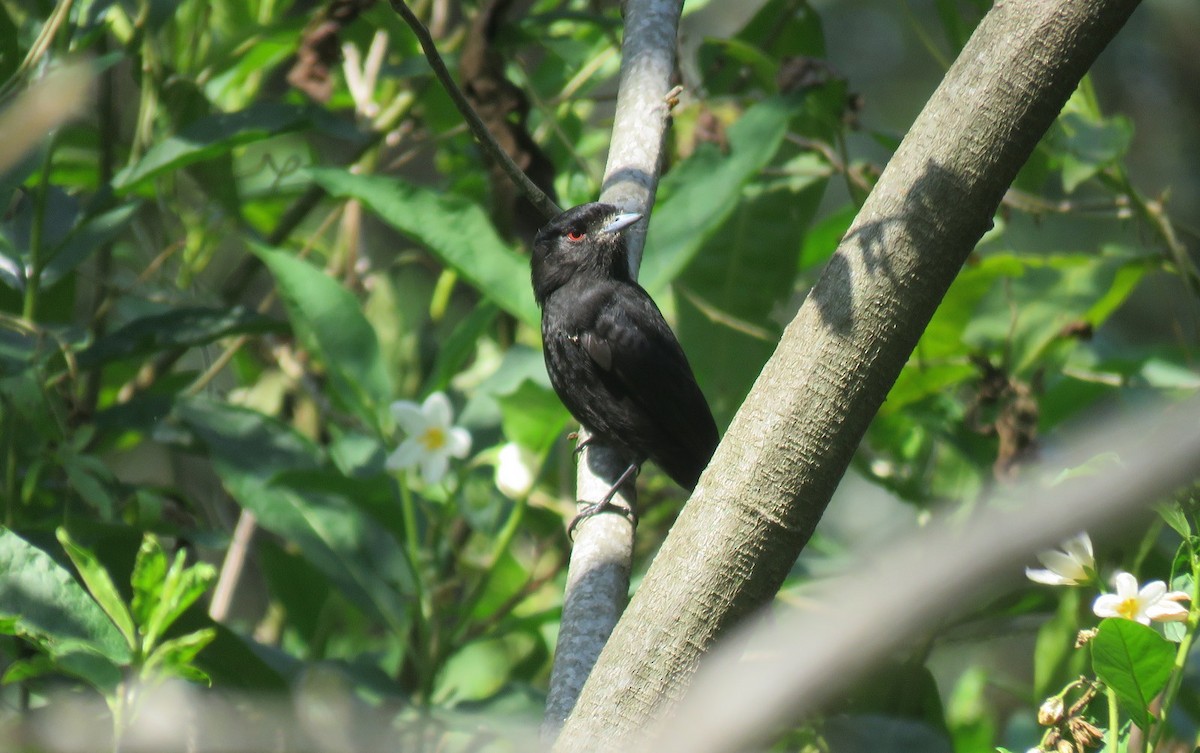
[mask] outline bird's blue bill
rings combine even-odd
[[[619,231],[642,218],[641,213],[621,213],[614,216],[611,221],[600,230],[605,233],[611,233]]]

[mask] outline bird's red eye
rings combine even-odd
[[[566,237],[569,241],[576,242],[581,241],[584,237],[584,232],[575,230],[571,230],[567,232]]]

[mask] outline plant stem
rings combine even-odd
[[[459,611],[460,620],[448,645],[459,645],[462,637],[467,632],[470,616],[485,592],[495,571],[495,564],[503,553],[508,550],[522,522],[527,505],[527,495],[516,500],[503,526],[495,539],[487,560],[488,566],[471,590]]]
[[[1108,753],[1120,753],[1119,743],[1120,739],[1119,731],[1120,725],[1117,697],[1115,691],[1106,686],[1106,694],[1108,701],[1108,707],[1109,717],[1108,724],[1109,728],[1108,733],[1109,739],[1108,746]]]
[[[432,689],[433,668],[430,664],[431,652],[431,634],[429,622],[432,611],[429,606],[427,592],[424,586],[420,557],[421,548],[417,527],[416,503],[407,481],[407,473],[402,472],[398,479],[401,495],[401,509],[405,531],[404,555],[412,575],[414,596],[417,608],[414,612],[414,621],[413,625],[416,641],[409,651],[417,670],[421,692],[427,701]]]
[[[42,162],[39,188],[35,201],[33,222],[30,233],[29,262],[23,305],[23,317],[32,324],[36,319],[41,274],[44,261],[42,250],[46,209],[49,199],[50,182],[49,177],[57,136],[56,130],[50,135]]]
[[[4,434],[6,438],[5,501],[5,526],[10,529],[15,528],[16,516],[16,510],[18,503],[17,454],[17,441],[15,427],[16,422],[10,410],[6,409],[0,419],[6,430]]]

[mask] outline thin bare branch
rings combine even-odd
[[[491,160],[500,166],[521,192],[548,221],[563,210],[531,181],[498,144],[454,80],[441,57],[429,32],[403,0],[391,0],[392,7],[401,16],[414,32],[434,73],[468,124],[474,136]]]

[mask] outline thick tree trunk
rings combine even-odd
[[[989,226],[1000,199],[1085,72],[1137,6],[1137,0],[997,0],[907,135],[731,425],[715,457],[599,658],[555,750],[614,750],[682,695],[702,655],[728,626],[772,598],[816,525],[866,429],[961,265]]]

